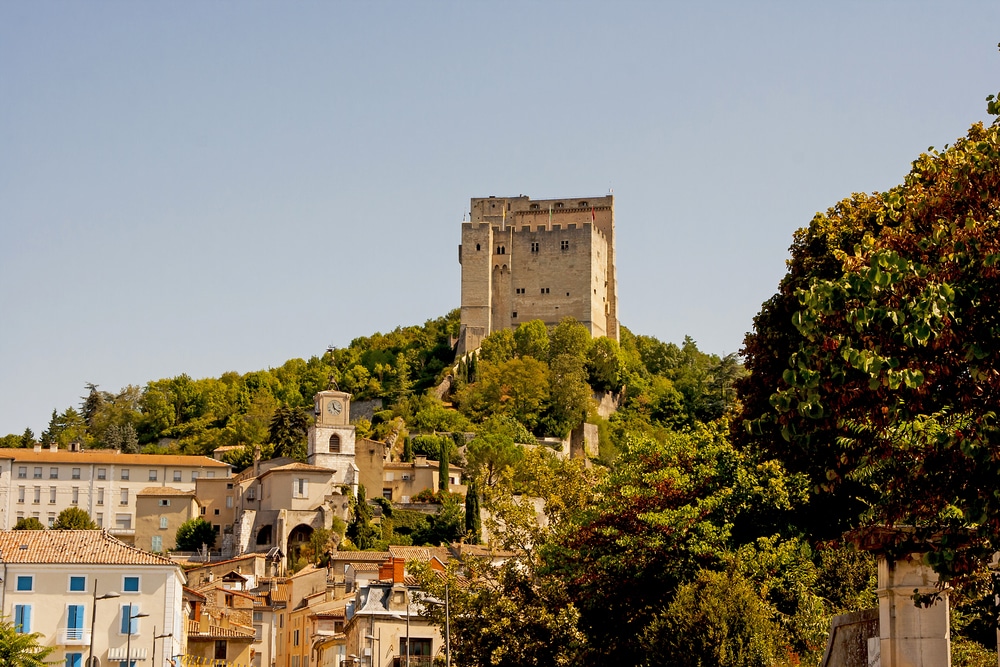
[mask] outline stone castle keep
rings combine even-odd
[[[470,222],[463,223],[459,259],[461,266],[461,326],[458,349],[460,355],[478,348],[483,338],[494,331],[517,327],[520,323],[538,319],[553,327],[566,317],[573,317],[586,326],[594,337],[603,336],[618,340],[617,291],[615,267],[614,220],[614,196],[535,200],[523,195],[515,197],[472,198]]]

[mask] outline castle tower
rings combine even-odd
[[[615,260],[613,196],[585,198],[535,200],[522,196],[507,198],[472,198],[470,222],[462,224],[462,242],[458,249],[461,266],[461,327],[458,352],[462,354],[477,349],[485,336],[500,329],[517,327],[520,323],[538,319],[553,327],[566,317],[573,317],[588,327],[593,337],[606,336],[617,341],[619,337]]]
[[[335,482],[351,485],[356,484],[357,470],[355,463],[355,426],[349,423],[351,394],[333,390],[320,392],[315,397],[314,411],[316,418],[315,424],[308,431],[307,462],[312,465],[336,470]]]

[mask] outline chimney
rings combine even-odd
[[[379,579],[385,581],[390,580],[394,583],[402,583],[405,575],[405,559],[394,557],[381,563],[379,569]]]
[[[58,450],[58,443],[54,442],[50,444],[49,449],[50,452],[57,452]]]
[[[427,467],[427,459],[426,455],[414,455],[414,467]]]
[[[41,451],[41,445],[40,443],[36,443],[33,447],[33,451],[36,453],[40,453]]]

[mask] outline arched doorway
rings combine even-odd
[[[287,550],[290,568],[294,568],[301,555],[302,548],[308,545],[314,531],[311,526],[304,524],[299,524],[289,533],[287,543]]]

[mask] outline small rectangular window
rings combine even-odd
[[[81,469],[79,468],[72,468],[71,473],[71,475],[72,479],[77,480],[81,479]]]
[[[151,537],[151,550],[157,553],[162,552],[163,548],[162,543],[162,536],[155,535]]]
[[[130,478],[130,470],[126,468],[124,468],[120,470],[120,479],[123,481],[128,481]]]
[[[105,489],[102,487],[97,489],[97,496],[96,505],[103,505],[104,503]]]
[[[165,516],[161,516],[160,519],[160,524],[159,522],[160,529],[167,529],[168,527],[168,518]]]
[[[537,242],[532,242],[531,245],[531,252],[535,253],[539,252],[539,243]]]
[[[123,505],[128,505],[129,497],[129,491],[126,487],[126,489],[121,489],[121,493],[120,504]]]
[[[560,246],[562,251],[563,250],[564,251],[569,249],[569,241],[567,240],[562,240]]]
[[[76,506],[79,502],[79,487],[72,487],[71,492],[71,504]]]
[[[140,588],[139,576],[123,576],[122,591],[125,592],[139,592]]]
[[[199,478],[199,472],[197,471],[192,471],[191,474],[191,481],[193,482]]]
[[[233,497],[231,496],[227,496],[226,499],[226,507],[228,508],[232,508],[233,506]]]
[[[154,469],[150,469],[149,472],[148,477],[148,481],[157,481],[158,471]]]
[[[33,472],[33,478],[37,479],[41,479],[42,477],[42,467],[38,466],[40,467],[34,467]]]
[[[158,506],[165,507],[170,506],[170,499],[160,499],[158,504],[160,505]]]
[[[27,466],[19,466],[18,471],[18,478],[22,479],[27,478]]]
[[[86,592],[86,577],[82,575],[71,575],[69,578],[69,592]]]
[[[33,575],[18,575],[16,579],[16,590],[19,592],[33,592]]]
[[[59,477],[59,469],[56,467],[51,467],[50,469],[49,478],[52,479],[58,479]]]
[[[216,516],[220,515],[220,509],[216,508],[215,510],[214,508],[214,515]]]
[[[33,504],[40,504],[41,491],[41,487],[35,485],[33,496]]]
[[[206,507],[202,506],[200,509],[200,513],[201,515],[205,515],[206,513]]]
[[[56,516],[55,512],[49,512],[47,518],[47,525],[50,529],[54,527],[55,519],[56,521]]]
[[[25,487],[23,486],[19,486],[18,489],[18,503],[24,503],[25,501]]]
[[[66,667],[82,667],[82,661],[83,653],[66,653]]]
[[[100,480],[105,480],[107,477],[107,473],[105,468],[98,468],[97,473],[97,479]]]
[[[97,513],[96,516],[96,521],[98,528],[103,528],[103,513]]]
[[[55,504],[56,502],[57,491],[57,487],[52,486],[49,490],[49,504]]]
[[[178,482],[182,481],[182,471],[178,470],[174,470],[173,473],[173,480],[174,482]]]

